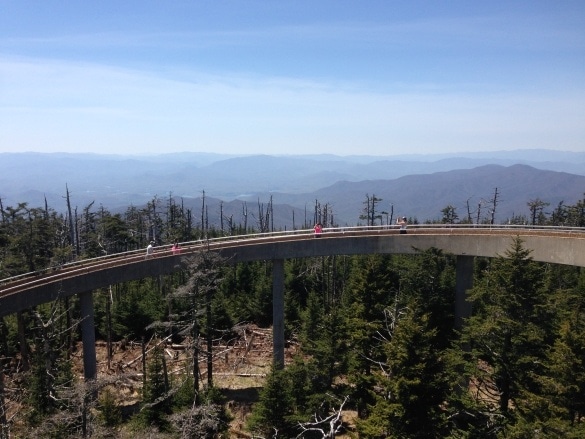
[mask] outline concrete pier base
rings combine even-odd
[[[274,366],[277,368],[284,368],[284,292],[284,259],[276,259],[271,262],[273,262],[273,356]]]
[[[465,319],[471,316],[472,310],[472,303],[467,301],[467,290],[473,287],[474,256],[468,256],[458,255],[456,261],[456,286],[455,309],[455,319],[454,326],[456,330],[460,330],[463,326]]]
[[[81,329],[83,349],[83,355],[84,377],[87,380],[94,380],[97,376],[97,365],[95,341],[95,326],[94,317],[93,296],[92,292],[84,292],[79,295],[80,299],[81,317]]]

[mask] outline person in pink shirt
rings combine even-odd
[[[319,237],[322,232],[323,231],[322,226],[320,222],[319,222],[315,224],[314,228],[314,232],[316,237]]]

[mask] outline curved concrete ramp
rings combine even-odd
[[[585,267],[585,231],[581,229],[541,229],[510,227],[439,227],[421,226],[410,227],[407,234],[401,236],[396,229],[387,227],[367,228],[346,228],[328,229],[318,238],[306,231],[286,232],[240,236],[182,244],[182,255],[174,255],[169,247],[159,247],[152,258],[145,258],[143,251],[127,253],[73,263],[53,271],[32,274],[2,281],[0,285],[0,317],[60,298],[90,291],[121,282],[169,273],[179,270],[183,261],[191,254],[204,250],[217,251],[233,262],[264,260],[276,260],[333,255],[382,254],[413,254],[433,247],[458,256],[472,256],[493,257],[506,254],[516,236],[522,239],[536,261]]]

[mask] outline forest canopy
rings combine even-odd
[[[255,437],[322,438],[349,433],[361,438],[517,438],[540,437],[576,438],[584,436],[585,386],[585,272],[582,268],[535,263],[520,239],[512,239],[507,253],[492,259],[475,258],[473,288],[467,292],[474,311],[460,330],[454,330],[455,257],[433,248],[414,255],[333,256],[285,260],[285,332],[287,344],[297,347],[294,358],[283,369],[271,368],[243,428]],[[230,429],[230,411],[222,389],[214,387],[213,372],[216,345],[228,345],[244,322],[267,328],[272,324],[272,269],[270,261],[233,264],[205,251],[192,257],[183,272],[122,283],[94,292],[96,338],[110,346],[132,343],[154,347],[142,356],[139,405],[129,412],[116,393],[116,383],[124,382],[124,375],[102,376],[90,384],[75,376],[72,365],[80,337],[78,299],[74,296],[0,319],[0,424],[0,438],[21,437],[32,431],[38,437],[128,437],[145,431],[152,437],[219,437]],[[257,220],[244,224],[226,220],[221,227],[209,227],[204,206],[199,214],[185,209],[176,199],[155,199],[143,208],[129,207],[123,215],[90,205],[61,214],[48,207],[2,206],[0,228],[0,279],[75,260],[143,248],[151,241],[159,245],[271,228],[270,205],[259,205]],[[544,225],[585,226],[585,201],[548,210],[545,201],[530,200],[531,217],[516,220]],[[179,344],[189,353],[175,371],[164,346]],[[363,217],[374,224],[386,217],[376,210],[376,196],[367,196]],[[316,202],[312,220],[331,225],[330,210]],[[444,212],[444,222],[464,222],[456,211],[448,205]],[[357,415],[350,424],[341,414],[349,411]]]

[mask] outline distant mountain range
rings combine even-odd
[[[188,207],[200,210],[202,194],[205,190],[210,222],[219,223],[220,203],[224,216],[240,222],[244,206],[256,218],[272,197],[275,227],[291,229],[311,222],[315,203],[326,204],[339,225],[354,225],[358,223],[366,197],[374,195],[381,200],[378,205],[379,210],[415,218],[422,222],[440,218],[442,209],[448,205],[455,206],[460,218],[466,217],[468,209],[475,215],[478,209],[488,215],[489,203],[497,189],[499,197],[495,220],[501,222],[515,215],[528,215],[527,202],[538,198],[549,203],[552,210],[560,202],[573,204],[585,196],[585,153],[563,152],[544,150],[520,150],[499,152],[441,155],[408,155],[387,157],[315,155],[267,156],[241,156],[199,153],[164,154],[156,156],[125,156],[85,154],[0,153],[0,198],[4,207],[26,202],[32,207],[44,206],[45,197],[50,207],[64,212],[66,185],[70,191],[74,205],[82,208],[93,202],[114,211],[124,210],[129,206],[141,206],[155,198],[178,197]]]

